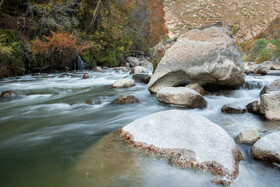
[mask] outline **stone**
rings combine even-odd
[[[63,74],[59,75],[59,78],[64,78],[65,76],[66,75]]]
[[[116,99],[111,103],[116,104],[125,104],[129,103],[130,104],[139,102],[139,100],[133,96],[131,95],[124,95],[126,96],[122,96]]]
[[[280,91],[269,91],[271,92],[261,95],[260,109],[260,113],[264,115],[267,120],[280,120]]]
[[[83,79],[88,79],[89,77],[88,73],[85,73],[82,78]]]
[[[41,75],[41,73],[34,73],[30,76],[37,76]]]
[[[253,144],[258,140],[261,138],[259,132],[255,129],[246,129],[240,133],[236,138],[236,142],[243,144]]]
[[[260,110],[260,108],[259,101],[254,101],[246,105],[247,110],[249,113],[258,114],[259,114]]]
[[[140,66],[147,68],[153,68],[153,64],[146,59],[146,58],[142,59],[140,62]]]
[[[135,81],[136,82],[143,83],[144,84],[148,84],[151,78],[151,75],[143,73],[139,74],[133,74],[132,77]]]
[[[94,101],[92,100],[87,100],[85,103],[89,105],[100,105],[101,103],[101,101],[99,100]]]
[[[245,81],[244,76],[244,66],[241,55],[239,53],[234,40],[231,36],[231,33],[225,28],[212,27],[204,30],[192,30],[182,35],[178,38],[176,43],[171,46],[165,53],[157,67],[148,85],[148,88],[151,93],[157,93],[161,88],[168,87],[174,87],[193,83],[197,83],[203,86],[209,84],[219,85],[219,86],[224,87],[237,88],[243,85]]]
[[[238,106],[230,105],[232,104],[226,104],[228,105],[224,105],[221,109],[222,112],[227,113],[231,113],[238,114],[245,113],[246,111],[246,109]]]
[[[159,90],[156,96],[156,97],[158,101],[170,104],[181,105],[186,106],[192,108],[201,108],[206,106],[206,102],[204,98],[197,92],[189,88],[183,87],[167,87],[160,90]]]
[[[93,67],[92,70],[94,71],[101,72],[102,70],[103,69],[99,66],[95,66],[97,67]]]
[[[259,66],[258,66],[255,72],[255,74],[266,75],[267,75],[268,72],[270,68]]]
[[[17,83],[19,81],[15,80],[12,80],[11,83]]]
[[[271,43],[269,43],[266,47],[269,51],[273,52],[274,51],[277,49],[277,46]]]
[[[252,155],[252,157],[256,159],[265,161],[272,162],[280,163],[280,131],[277,131],[265,136],[256,142],[253,146],[251,151]]]
[[[119,130],[119,133],[121,137],[127,144],[153,154],[169,159],[172,165],[184,168],[193,168],[211,172],[212,174],[221,176],[221,180],[225,180],[230,181],[236,178],[238,174],[238,162],[243,158],[235,142],[227,133],[224,129],[202,116],[185,111],[179,110],[169,110],[167,111],[159,112],[136,120]]]
[[[5,90],[7,91],[4,91],[1,93],[1,97],[6,98],[15,97],[18,95],[14,92],[9,90]]]
[[[130,74],[136,74],[143,73],[147,73],[147,71],[145,70],[146,69],[140,66],[138,66],[134,67],[131,71]]]
[[[127,57],[127,59],[126,59],[130,65],[132,67],[139,66],[140,62],[139,59],[138,59],[134,57]]]
[[[266,94],[267,93],[271,91],[280,91],[280,79],[275,80],[273,83],[272,83],[268,85],[265,85],[263,89],[261,90],[260,95]]]
[[[205,95],[205,90],[203,88],[203,86],[202,88],[199,84],[195,83],[192,83],[194,84],[189,84],[185,87],[192,89],[196,91],[203,96]]]
[[[129,78],[124,78],[126,79],[122,79],[115,81],[115,83],[111,86],[114,88],[127,88],[135,86],[135,82],[134,80]]]

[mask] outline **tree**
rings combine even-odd
[[[36,37],[36,39],[32,41],[32,52],[36,55],[40,55],[45,58],[49,59],[50,63],[49,64],[50,67],[58,69],[62,69],[67,66],[68,66],[72,58],[76,56],[78,52],[79,53],[83,53],[84,50],[89,48],[92,46],[88,44],[78,44],[77,39],[71,34],[63,32],[51,32],[51,36],[43,36],[43,41]]]

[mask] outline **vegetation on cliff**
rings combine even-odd
[[[167,35],[167,30],[165,27],[163,5],[163,0],[145,0],[141,1],[131,0],[73,0],[68,1],[64,0],[4,0],[0,10],[0,29],[8,29],[15,34],[19,41],[18,50],[20,47],[22,57],[21,64],[21,73],[25,72],[23,68],[30,70],[42,70],[46,68],[59,69],[69,66],[71,57],[72,58],[79,53],[88,68],[97,65],[118,66],[122,63],[126,56],[130,55],[133,51],[140,50],[146,52],[160,41],[162,36]],[[1,58],[2,59],[12,53],[2,50],[1,55],[5,55]],[[72,41],[72,47],[65,48],[67,37],[70,44]],[[9,73],[5,74],[1,73],[1,76],[16,75]],[[56,38],[56,46],[53,42],[54,36],[61,36]],[[1,41],[1,46],[8,46]],[[1,60],[1,67],[4,62]],[[9,67],[9,62],[5,62]],[[80,46],[83,50],[78,49]],[[14,60],[9,61],[14,63]]]

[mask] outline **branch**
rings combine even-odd
[[[88,28],[88,32],[90,32],[92,30],[97,17],[99,9],[101,4],[101,0],[99,0],[93,14],[91,22]]]

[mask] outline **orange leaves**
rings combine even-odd
[[[52,32],[52,35],[50,36],[43,36],[43,38],[47,41],[45,42],[41,41],[38,37],[33,41],[32,42],[32,51],[36,54],[41,54],[46,52],[49,50],[54,51],[52,50],[57,50],[60,52],[67,51],[75,53],[81,53],[86,49],[90,48],[92,46],[88,44],[88,45],[83,44],[81,45],[77,45],[77,40],[72,34],[60,32]]]
[[[78,42],[76,38],[71,34],[63,32],[51,32],[51,36],[43,36],[43,41],[36,37],[36,39],[32,41],[32,48],[31,50],[34,54],[43,56],[45,58],[49,61],[51,67],[58,68],[56,69],[62,68],[68,65],[73,57],[74,57],[79,53],[83,53],[84,50],[89,48],[92,46],[89,44],[78,44]]]

